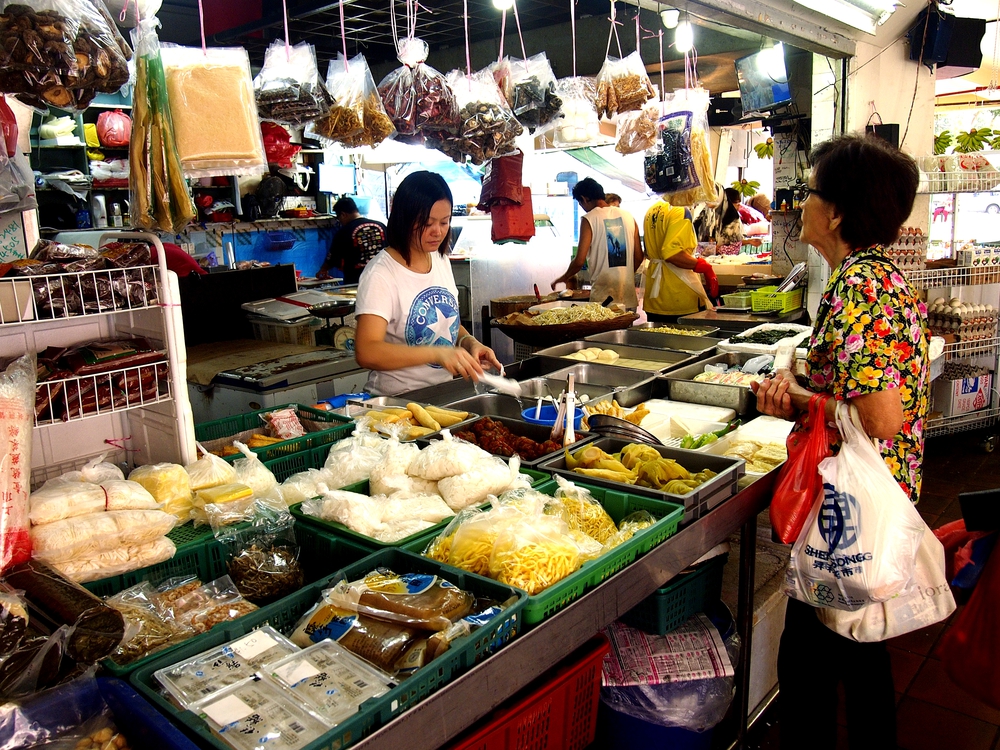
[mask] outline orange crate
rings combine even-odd
[[[610,647],[604,635],[598,635],[558,666],[554,676],[524,691],[508,706],[499,708],[483,720],[484,725],[472,734],[450,746],[449,750],[583,750],[595,740],[603,659]]]

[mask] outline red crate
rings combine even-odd
[[[610,647],[604,635],[598,635],[560,665],[553,676],[508,707],[501,707],[485,719],[485,724],[471,735],[451,746],[449,750],[583,750],[595,740],[603,659]]]

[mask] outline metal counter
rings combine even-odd
[[[669,580],[735,531],[742,529],[742,539],[750,542],[741,546],[737,621],[741,643],[740,662],[737,666],[737,690],[733,705],[737,722],[737,747],[741,747],[746,732],[749,694],[749,656],[752,646],[752,607],[757,514],[769,503],[776,473],[771,472],[640,558],[604,583],[529,631],[522,634],[504,648],[352,747],[367,750],[435,750],[454,738],[586,642],[591,637],[642,601]]]

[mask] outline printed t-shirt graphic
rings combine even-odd
[[[460,319],[457,300],[449,290],[439,285],[423,290],[413,298],[407,318],[405,330],[406,343],[413,346],[452,346],[456,341],[460,325]]]
[[[604,223],[609,267],[622,267],[628,264],[628,243],[624,223],[621,217],[604,219]]]

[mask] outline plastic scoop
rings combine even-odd
[[[478,377],[478,380],[487,386],[501,393],[518,397],[522,395],[522,385],[516,381],[487,373],[484,373]]]

